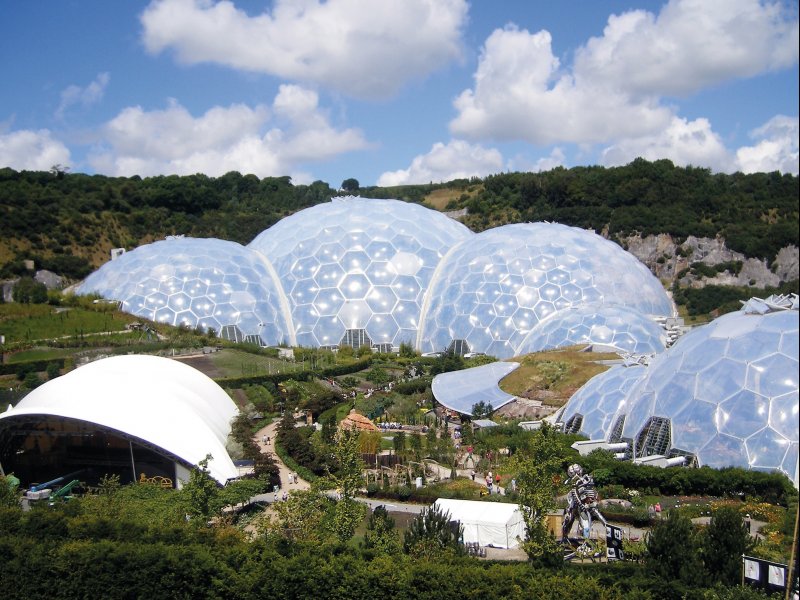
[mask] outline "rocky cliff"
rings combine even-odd
[[[643,237],[636,235],[621,240],[625,247],[651,269],[653,273],[669,286],[677,280],[680,286],[702,287],[709,284],[735,286],[746,286],[760,288],[777,286],[781,283],[798,279],[800,270],[800,253],[798,247],[794,245],[782,248],[771,265],[762,260],[750,258],[727,248],[723,238],[698,238],[691,236],[679,244],[668,233]],[[710,269],[691,269],[694,263],[701,263]]]

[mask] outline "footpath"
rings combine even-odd
[[[280,477],[280,485],[281,491],[277,493],[271,493],[261,494],[251,498],[251,502],[266,502],[270,503],[281,497],[284,490],[290,493],[296,490],[308,490],[310,486],[309,482],[296,475],[292,478],[289,477],[293,472],[286,466],[274,450],[274,447],[277,431],[279,421],[276,420],[256,432],[253,438],[262,453],[270,455],[279,469]]]

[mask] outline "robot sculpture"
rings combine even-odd
[[[591,529],[593,516],[606,526],[607,522],[597,508],[598,497],[592,475],[584,474],[582,467],[577,464],[572,464],[567,470],[568,477],[565,483],[571,488],[568,494],[568,505],[565,511],[562,529],[562,541],[566,546],[574,546],[569,538],[569,534],[576,519],[578,520],[582,541],[568,558],[572,558],[577,554],[584,556],[590,556],[595,553],[589,537]]]

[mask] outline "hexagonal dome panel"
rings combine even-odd
[[[236,325],[243,335],[260,336],[264,344],[294,343],[294,332],[284,295],[269,263],[263,256],[237,243],[214,239],[171,238],[136,248],[107,263],[88,277],[78,288],[78,294],[97,294],[120,302],[122,310],[141,317],[168,324],[213,329],[220,335],[226,327]]]
[[[621,352],[637,354],[653,354],[661,352],[665,349],[665,330],[653,320],[632,309],[627,309],[615,306],[591,305],[564,309],[557,312],[547,319],[538,323],[518,346],[517,353],[523,354],[579,344],[594,344],[612,347]]]
[[[507,225],[482,232],[452,250],[439,266],[430,290],[418,340],[418,347],[426,352],[444,348],[454,339],[465,339],[473,350],[488,353],[502,347],[502,359],[518,354],[522,342],[536,323],[527,329],[518,327],[519,320],[507,318],[521,309],[528,309],[526,314],[538,323],[566,308],[589,304],[610,305],[633,310],[642,315],[672,316],[674,308],[662,285],[643,264],[616,244],[586,230],[550,223]],[[463,336],[463,322],[478,313],[489,334],[489,342]],[[465,295],[473,309],[469,312],[460,311],[451,318],[441,319],[441,313],[449,307],[463,305]],[[501,310],[494,304],[498,297],[505,299]]]
[[[743,311],[727,314],[706,325],[698,327],[678,340],[675,345],[653,359],[644,378],[631,390],[628,400],[630,407],[623,431],[623,438],[635,440],[651,416],[663,417],[671,421],[671,450],[694,454],[701,465],[718,467],[735,466],[768,470],[780,470],[793,479],[800,440],[798,421],[798,310],[778,310],[764,314],[749,314]]]
[[[256,237],[248,247],[265,255],[274,266],[284,289],[293,291],[289,295],[290,307],[297,331],[297,344],[311,346],[338,344],[341,338],[333,339],[339,330],[369,327],[369,335],[375,342],[390,343],[396,347],[402,342],[415,342],[416,330],[424,294],[440,260],[450,248],[474,235],[468,228],[440,213],[408,202],[345,197],[306,209],[285,218]],[[315,297],[326,297],[325,291],[336,287],[344,301],[341,305],[328,304],[333,307],[312,324],[303,322],[309,312],[303,307]],[[400,299],[404,314],[397,319],[385,317]],[[327,263],[342,271],[338,276],[324,268]],[[379,319],[371,319],[376,314],[385,315]],[[313,270],[314,263],[324,265]]]
[[[566,422],[576,415],[581,415],[583,418],[579,433],[593,440],[608,440],[611,434],[611,430],[618,417],[627,415],[628,392],[645,376],[646,367],[639,365],[618,365],[592,378],[571,397],[563,409],[559,420]]]

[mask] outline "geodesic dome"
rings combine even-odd
[[[654,354],[665,350],[665,329],[653,320],[631,309],[614,306],[588,305],[560,310],[534,327],[516,349],[518,355],[580,344],[593,344],[607,346],[621,352],[636,354]]]
[[[630,365],[618,365],[592,378],[573,395],[561,411],[559,420],[565,422],[565,432],[582,434],[591,440],[619,441],[628,403],[629,392],[645,376],[647,369],[644,365],[634,364]]]
[[[592,232],[559,224],[535,223],[507,225],[479,233],[452,250],[439,266],[426,299],[417,347],[426,351],[442,350],[455,340],[464,340],[471,350],[503,358],[515,356],[524,338],[536,325],[560,310],[581,305],[612,305],[633,309],[643,315],[672,316],[673,305],[660,283],[644,265],[617,245]]]
[[[438,212],[407,202],[346,197],[306,209],[287,217],[257,236],[248,247],[267,256],[275,268],[289,302],[296,329],[297,344],[311,346],[337,346],[343,342],[356,347],[365,344],[398,347],[401,342],[415,343],[422,301],[436,267],[446,252],[457,243],[475,235],[463,225]]]
[[[294,343],[293,330],[287,306],[272,268],[263,256],[237,243],[215,239],[180,238],[162,240],[139,247],[112,260],[90,275],[77,289],[80,294],[97,293],[105,298],[119,301],[124,311],[153,321],[192,328],[214,329],[218,335],[227,339],[273,345],[281,342]]]
[[[777,469],[795,479],[798,457],[798,310],[781,310],[764,314],[730,313],[692,331],[678,340],[675,345],[652,360],[645,378],[632,390],[622,435],[633,442],[636,456],[686,454],[696,455],[699,464],[715,467],[737,466],[762,470]]]

